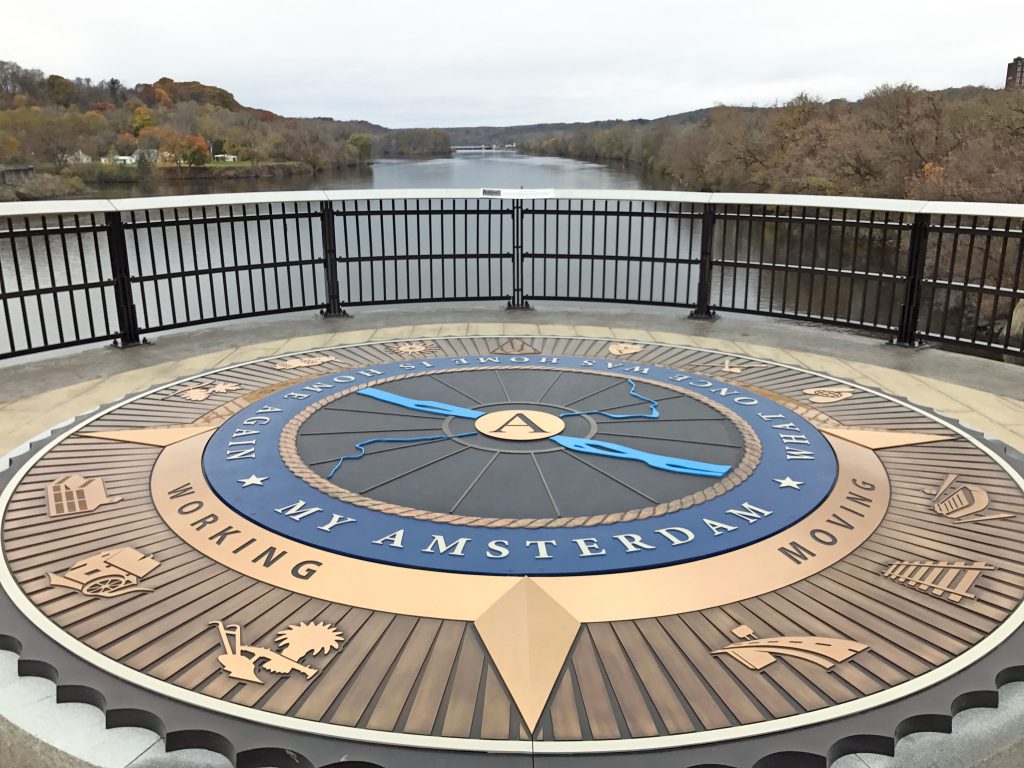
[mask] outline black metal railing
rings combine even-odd
[[[729,205],[714,214],[716,225],[723,231],[714,241],[711,265],[709,301],[718,308],[895,332],[899,340],[909,343],[916,337],[913,326],[901,323],[909,277],[909,253],[923,246],[920,238],[912,243],[913,214],[798,206]]]
[[[110,255],[114,256],[122,247],[127,247],[129,275],[140,333],[170,329],[228,318],[242,318],[284,311],[323,307],[326,301],[325,282],[321,273],[324,262],[320,206],[307,202],[250,204],[129,211],[122,213],[123,241],[116,227],[108,230]],[[121,339],[126,343],[138,342],[137,337]]]
[[[680,306],[693,306],[699,284],[694,244],[700,240],[702,214],[693,203],[651,200],[563,199],[528,200],[523,208],[523,286],[527,299],[582,300]]]
[[[879,330],[903,346],[931,340],[1006,354],[1024,355],[1024,206],[784,196],[635,192],[453,191],[439,193],[335,192],[275,193],[104,201],[0,204],[0,358],[92,342],[138,343],[148,332],[287,311],[316,309],[333,318],[358,305],[451,301],[501,301],[513,310],[544,300],[618,302],[691,308],[691,318],[712,318],[718,310],[767,315]]]
[[[337,201],[334,206],[340,300],[345,306],[435,301],[510,299],[514,285],[513,250],[516,238],[513,200],[443,198],[382,198],[378,199]]]

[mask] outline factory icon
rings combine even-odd
[[[61,517],[92,512],[102,506],[119,502],[123,497],[108,498],[103,480],[99,478],[87,479],[77,473],[58,478],[47,487],[48,510],[51,517]]]

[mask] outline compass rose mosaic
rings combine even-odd
[[[321,760],[345,754],[386,766],[425,765],[424,749],[440,754],[445,765],[743,765],[870,748],[908,718],[948,707],[964,693],[991,688],[1002,671],[1019,663],[1008,641],[1024,619],[1024,482],[1005,450],[924,409],[845,381],[763,360],[656,343],[546,337],[467,337],[352,345],[254,361],[166,385],[82,418],[10,468],[2,495],[3,632],[26,648],[49,652],[59,672],[118,693],[170,724],[196,722],[243,748],[274,744]]]

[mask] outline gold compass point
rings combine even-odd
[[[167,447],[199,435],[214,431],[219,424],[196,425],[181,426],[159,427],[90,432],[82,433],[87,437],[147,445],[158,447]]]
[[[564,606],[531,578],[523,577],[475,621],[477,631],[529,729],[533,731],[556,684],[580,627],[580,622],[568,612]]]
[[[546,439],[559,434],[565,430],[566,424],[559,416],[541,411],[520,409],[508,409],[488,413],[478,418],[473,426],[480,434],[497,439],[515,441],[530,441]]]
[[[957,439],[958,435],[929,434],[892,431],[845,428],[821,427],[820,431],[824,433],[873,450],[880,450],[888,448],[911,446]]]

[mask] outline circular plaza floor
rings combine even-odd
[[[677,311],[554,307],[516,314],[480,307],[358,310],[346,321],[294,315],[169,333],[131,350],[96,348],[11,361],[0,366],[0,469],[4,661],[0,713],[15,766],[47,758],[104,766],[211,765],[239,754],[239,765],[275,765],[289,749],[317,767],[345,758],[380,766],[824,765],[1010,765],[1024,699],[1016,690],[1024,606],[1024,371],[1017,365],[930,348],[903,350],[874,337],[792,322],[734,316],[700,323]]]

